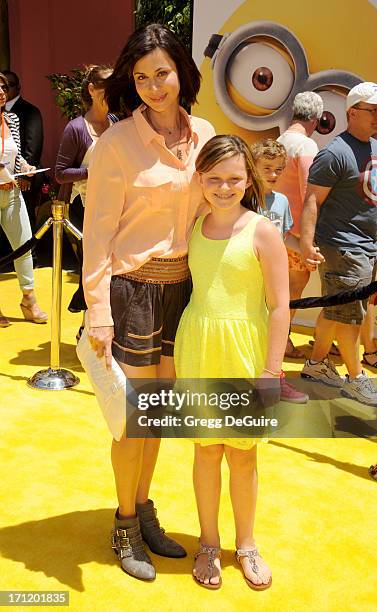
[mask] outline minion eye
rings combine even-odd
[[[319,134],[324,135],[330,134],[335,129],[336,125],[336,119],[334,115],[329,111],[324,111],[321,117],[318,122],[316,129]]]
[[[333,137],[346,129],[345,97],[348,92],[341,87],[325,87],[315,91],[323,98],[324,110],[313,135],[314,140],[318,143],[319,148],[323,148]]]
[[[235,50],[229,59],[226,71],[228,94],[237,107],[250,115],[269,115],[280,107],[288,97],[291,92],[294,82],[294,65],[290,56],[284,47],[272,39],[253,37]]]
[[[252,78],[252,85],[256,90],[260,91],[264,91],[270,88],[273,82],[273,73],[269,68],[265,67],[261,67],[254,71]]]

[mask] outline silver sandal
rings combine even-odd
[[[242,568],[241,558],[247,557],[251,566],[252,571],[257,575],[259,575],[259,567],[256,561],[257,556],[262,559],[256,546],[249,550],[241,549],[236,549],[236,557]],[[272,582],[272,575],[270,578],[268,583],[264,584],[257,584],[248,578],[244,575],[245,580],[249,587],[255,590],[263,590],[267,589],[271,586]]]
[[[199,556],[204,554],[208,555],[208,568],[209,574],[208,583],[201,582],[195,575],[194,573],[192,574],[195,581],[201,586],[208,589],[215,590],[219,589],[222,585],[222,578],[220,574],[219,578],[219,582],[215,584],[210,582],[211,578],[214,577],[214,573],[215,567],[214,562],[216,558],[221,558],[221,551],[220,547],[215,547],[200,543],[200,547],[199,551],[194,555],[195,562]]]

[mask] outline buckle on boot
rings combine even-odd
[[[112,530],[111,535],[111,545],[120,559],[125,557],[132,556],[132,550],[126,530],[120,528]]]

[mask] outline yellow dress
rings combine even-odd
[[[265,300],[265,286],[260,265],[253,248],[253,242],[255,229],[262,216],[256,214],[238,234],[228,239],[209,239],[202,234],[203,215],[197,220],[189,244],[189,262],[193,283],[193,290],[190,301],[183,314],[177,332],[174,355],[177,378],[257,378],[264,368],[267,349],[268,312]],[[250,449],[258,440],[251,438],[201,438],[194,440],[202,445],[223,443],[237,448]]]

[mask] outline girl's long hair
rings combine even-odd
[[[259,207],[265,208],[265,201],[263,184],[257,170],[249,148],[246,142],[238,136],[234,135],[217,135],[210,139],[201,150],[196,161],[196,169],[199,174],[209,172],[217,163],[238,155],[242,156],[244,160],[250,186],[246,190],[244,196],[241,201],[242,206],[257,213]]]

